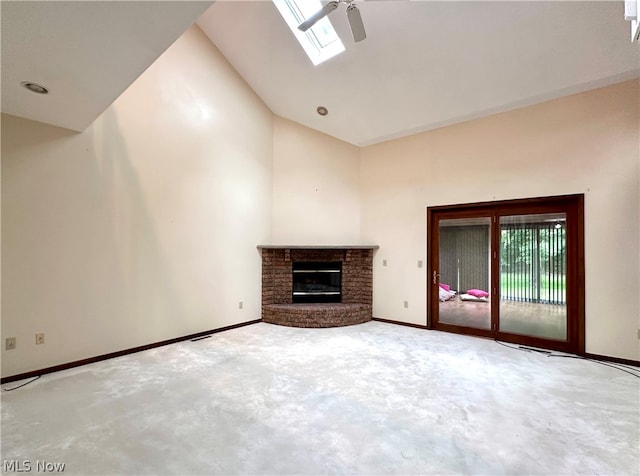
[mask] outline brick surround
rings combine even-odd
[[[262,320],[264,322],[295,327],[330,327],[343,326],[363,323],[371,320],[371,306],[364,304],[321,303],[317,304],[272,304],[263,306]]]
[[[310,247],[258,246],[262,253],[262,318],[264,322],[299,327],[329,327],[356,324],[371,320],[372,310],[372,268],[373,252],[378,246]],[[292,304],[292,265],[293,261],[338,261],[342,263],[342,302],[321,304]]]

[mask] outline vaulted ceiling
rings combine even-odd
[[[454,1],[387,1],[357,1],[369,37],[358,44],[352,41],[343,5],[331,14],[330,19],[346,47],[345,52],[318,66],[313,66],[270,1],[214,3],[197,23],[274,113],[360,146],[435,128],[637,77],[640,71],[640,46],[630,42],[630,25],[624,18],[624,2],[610,1],[531,1],[464,2]],[[318,105],[326,106],[330,113],[323,118],[315,112]]]
[[[212,2],[204,1],[1,1],[1,48],[2,112],[78,131],[84,130],[162,54],[198,17]],[[50,93],[45,96],[34,94],[21,86],[24,81],[38,83],[48,88]]]
[[[347,50],[319,66],[313,66],[270,1],[168,1],[2,2],[2,112],[82,131],[116,99],[194,20],[274,113],[359,146],[368,145],[640,76],[640,46],[630,42],[629,23],[623,19],[623,1],[489,2],[366,0],[357,1],[369,38],[353,44],[342,5],[330,17]],[[50,88],[50,94],[42,98],[20,87],[22,81],[41,82]],[[320,104],[328,108],[329,114],[321,118],[315,111]]]

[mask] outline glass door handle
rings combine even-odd
[[[433,273],[433,284],[437,284],[438,278],[441,275],[434,270]]]

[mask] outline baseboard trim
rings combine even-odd
[[[581,356],[589,359],[609,362],[627,365],[633,366],[640,367],[640,361],[602,355],[589,353],[582,353]]]
[[[578,356],[594,360],[609,362],[633,366],[640,367],[640,361],[596,354],[588,353],[579,353]],[[404,326],[428,330],[428,328],[426,325],[422,325],[381,318],[373,317],[372,320],[375,321]]]
[[[6,377],[0,378],[0,384],[3,384],[65,370],[97,362],[114,358],[180,342],[230,330],[262,322],[262,319],[257,319],[227,326],[215,329],[196,333],[149,344],[132,348],[110,353],[49,367],[43,369],[31,371]]]
[[[381,322],[398,325],[404,326],[421,329],[427,330],[429,328],[425,325],[422,325],[393,320],[387,319],[382,318],[372,317],[372,320],[375,321]]]
[[[50,367],[1,378],[0,384],[8,383],[77,367],[155,348],[197,338],[238,328],[262,322],[262,319],[257,319],[210,330],[136,347],[71,362]],[[589,353],[582,353],[581,356],[590,359],[640,367],[640,361]],[[427,330],[428,326],[388,319],[372,317],[373,321],[386,323]]]

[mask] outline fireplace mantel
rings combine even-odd
[[[260,249],[270,249],[275,250],[279,249],[302,250],[372,250],[376,250],[380,247],[377,245],[258,245],[257,248]]]

